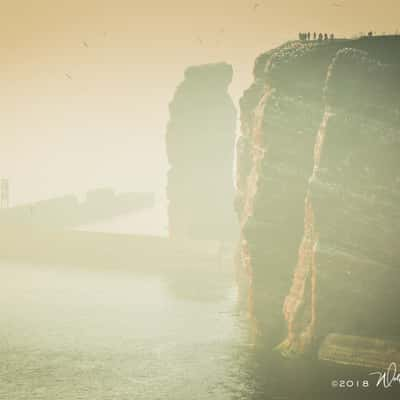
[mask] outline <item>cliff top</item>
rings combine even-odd
[[[354,39],[338,39],[318,41],[293,41],[287,42],[280,46],[264,53],[259,56],[255,62],[254,73],[255,78],[260,78],[265,77],[265,74],[279,67],[307,60],[307,66],[310,67],[317,65],[324,59],[332,59],[339,50],[345,48],[350,48],[365,51],[369,57],[378,61],[384,64],[400,64],[400,35],[365,37]]]

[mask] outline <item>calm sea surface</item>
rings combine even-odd
[[[50,266],[12,265],[0,262],[0,400],[152,400],[161,399],[182,400],[209,399],[278,400],[291,399],[308,400],[354,398],[366,399],[395,398],[393,392],[379,392],[372,395],[357,389],[338,390],[330,388],[332,378],[355,379],[353,371],[335,367],[324,367],[313,361],[290,361],[263,355],[252,346],[245,316],[237,311],[237,294],[232,275],[220,271],[170,276],[140,276],[126,269],[94,269],[70,266]]]
[[[177,277],[168,280],[160,277],[139,277],[127,270],[92,270],[81,268],[0,264],[0,399],[15,400],[38,399],[61,400],[86,399],[216,399],[247,398],[252,389],[243,376],[247,340],[243,320],[236,312],[236,289],[230,278],[211,278],[191,283],[188,277],[181,281]]]

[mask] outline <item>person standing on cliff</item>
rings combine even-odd
[[[298,36],[299,36],[299,40],[302,41],[306,40],[306,33],[304,33],[300,32]]]
[[[315,31],[313,34],[313,40],[317,40],[317,34]]]

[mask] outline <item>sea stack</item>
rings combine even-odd
[[[168,176],[167,195],[168,199],[169,233],[171,237],[219,240],[231,239],[237,237],[237,226],[233,208],[234,196],[233,165],[236,121],[236,110],[227,88],[232,81],[233,69],[229,64],[221,63],[188,67],[185,72],[183,82],[179,84],[169,106],[170,116],[166,136],[167,153],[170,166]]]

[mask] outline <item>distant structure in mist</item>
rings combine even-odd
[[[154,207],[155,198],[153,193],[143,193],[129,192],[116,194],[111,188],[100,188],[87,192],[85,201],[79,201],[75,195],[68,195],[10,207],[9,204],[8,192],[8,180],[0,180],[1,196],[1,201],[0,224],[37,226],[49,228],[69,228],[105,220]]]
[[[233,165],[236,124],[236,109],[228,91],[233,75],[233,68],[225,63],[191,66],[186,70],[183,82],[177,87],[174,97],[169,106],[170,115],[166,135],[167,154],[170,167],[168,174],[167,196],[168,200],[169,234],[173,237],[200,239],[221,240],[235,238],[237,229],[233,205],[234,200]]]
[[[1,179],[0,182],[0,208],[8,208],[10,204],[9,197],[9,183],[8,179]]]

